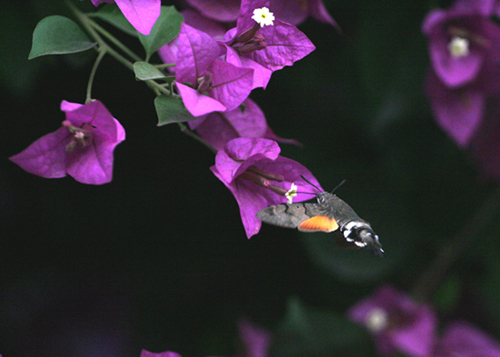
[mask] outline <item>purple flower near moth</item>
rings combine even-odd
[[[125,131],[121,124],[116,120],[100,101],[93,101],[84,105],[62,101],[60,109],[66,113],[66,119],[58,130],[40,138],[19,154],[9,157],[12,161],[28,172],[47,178],[60,178],[68,174],[80,183],[100,185],[112,181],[113,159],[113,153],[115,146],[125,139]]]
[[[152,28],[159,16],[161,11],[161,0],[92,0],[93,6],[97,6],[102,2],[111,3],[115,2],[125,17],[137,31],[144,35],[149,35]]]
[[[176,42],[177,50],[175,71],[176,75],[176,84],[186,108],[195,116],[200,116],[212,112],[233,110],[245,100],[251,92],[253,80],[253,70],[248,68],[240,68],[216,59],[220,53],[220,48],[217,42],[207,34],[183,23]],[[190,87],[183,83],[191,83]]]
[[[287,202],[285,195],[290,189],[293,182],[297,187],[298,192],[311,192],[311,187],[302,180],[301,175],[321,189],[319,184],[310,171],[296,161],[280,156],[280,148],[276,142],[268,139],[260,138],[237,138],[228,142],[223,150],[219,150],[215,159],[215,165],[211,167],[212,172],[224,183],[234,196],[239,205],[241,218],[248,238],[258,233],[262,223],[256,216],[257,211],[269,206]],[[311,194],[298,193],[294,200],[298,202],[311,199]]]
[[[494,0],[458,0],[452,7],[446,10],[437,9],[429,13],[423,22],[422,29],[428,38],[428,44],[432,65],[439,79],[449,88],[455,88],[469,83],[477,78],[481,71],[500,60],[500,27],[492,22],[489,17],[493,10]]]
[[[195,120],[188,122],[191,129],[196,130],[200,136],[218,150],[223,149],[226,144],[231,140],[239,137],[254,138],[266,138],[280,142],[300,145],[297,141],[288,139],[283,139],[276,136],[269,127],[263,112],[253,100],[247,98],[242,105],[231,111],[223,112],[214,112]]]
[[[389,286],[380,287],[372,296],[356,303],[347,313],[350,319],[363,325],[372,333],[377,347],[381,354],[388,356],[393,354],[397,351],[415,357],[429,356],[432,350],[437,321],[434,311],[429,306],[415,302],[409,297]]]
[[[453,357],[457,356],[464,357],[496,357],[500,356],[500,344],[482,331],[476,327],[465,322],[455,322],[447,327],[443,334],[443,335],[436,345],[435,351],[432,357]]]
[[[276,17],[286,22],[297,25],[304,21],[309,15],[318,20],[335,26],[336,24],[324,5],[323,1],[319,0],[270,0],[269,8],[274,12]],[[209,0],[185,0],[188,4],[199,11],[205,17],[221,22],[228,22],[235,21],[239,16],[241,0],[220,0],[216,2]]]

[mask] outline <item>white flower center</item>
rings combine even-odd
[[[293,182],[289,190],[286,192],[285,197],[287,198],[287,202],[288,204],[292,204],[293,203],[293,199],[296,195],[297,197],[297,187]]]
[[[368,314],[365,321],[367,327],[369,331],[373,333],[377,333],[385,330],[388,326],[389,321],[389,317],[387,313],[384,309],[380,308],[373,308]]]
[[[264,8],[259,8],[254,10],[253,14],[252,19],[258,23],[261,27],[269,25],[273,25],[273,20],[274,22],[275,18],[272,12],[271,13],[267,7],[262,7]]]
[[[469,55],[469,40],[465,38],[457,36],[454,36],[451,40],[448,45],[448,49],[450,53],[453,57],[464,57],[468,55]]]

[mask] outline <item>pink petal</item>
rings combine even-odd
[[[253,70],[248,68],[240,68],[228,63],[216,60],[212,64],[209,70],[212,74],[213,85],[208,91],[209,95],[221,103],[226,107],[226,110],[233,110],[245,100],[251,92],[253,83]]]
[[[244,57],[240,57],[236,50],[229,46],[225,45],[226,47],[226,62],[234,65],[238,67],[246,68],[250,68],[254,70],[253,76],[253,80],[252,89],[261,87],[265,89],[272,75],[272,71],[258,63],[249,58]]]
[[[159,16],[161,11],[161,0],[115,0],[116,3],[126,18],[134,27],[137,31],[144,35],[148,35]]]
[[[301,59],[313,51],[315,47],[305,34],[292,25],[275,19],[275,26],[266,26],[258,31],[265,37],[267,46],[265,49],[253,52],[250,56],[254,61],[273,71],[281,69],[285,66],[289,66]]]
[[[9,158],[12,161],[18,165],[26,171],[39,176],[47,178],[58,178],[66,176],[66,165],[68,157],[65,149],[70,140],[71,135],[67,129],[61,127],[56,131],[46,135],[33,142],[29,147],[20,153]]]
[[[462,147],[467,146],[482,120],[485,103],[484,95],[470,86],[453,90],[448,88],[443,85],[434,73],[427,75],[427,95],[430,101],[431,106],[438,123],[445,132],[454,139],[457,144]]]
[[[240,0],[220,0],[216,1],[212,0],[185,0],[189,5],[197,9],[202,15],[220,22],[228,22],[236,20],[238,16],[240,9]]]
[[[193,85],[197,83],[198,78],[205,74],[209,67],[219,55],[220,49],[218,43],[207,34],[183,23],[177,41],[177,47],[176,78],[177,82],[187,82]]]
[[[188,86],[180,83],[175,83],[181,95],[183,101],[186,108],[192,115],[196,117],[217,111],[225,111],[226,107],[222,104],[216,100],[203,94],[200,94],[199,92]]]

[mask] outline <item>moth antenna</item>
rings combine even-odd
[[[318,192],[321,192],[321,190],[315,185],[307,179],[302,175],[299,176],[307,183],[310,184],[310,185],[318,190]]]
[[[342,180],[332,191],[332,194],[340,187],[346,182],[346,179]]]

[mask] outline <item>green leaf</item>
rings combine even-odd
[[[185,107],[181,100],[167,95],[162,95],[157,97],[156,97],[154,101],[159,121],[158,122],[158,126],[166,125],[171,123],[186,122],[196,119]]]
[[[32,47],[28,59],[32,59],[41,56],[46,55],[65,54],[81,52],[96,46],[96,42],[91,42],[86,35],[75,22],[65,17],[64,16],[49,16],[41,20],[34,29]]]
[[[161,6],[161,13],[159,17],[148,36],[143,35],[139,33],[139,38],[145,49],[148,58],[160,48],[175,38],[179,33],[181,25],[184,19],[182,15],[172,6]]]
[[[137,37],[138,33],[135,29],[124,16],[123,14],[116,4],[107,4],[95,13],[95,17],[97,17],[105,21],[121,30],[126,33],[133,36]]]
[[[165,79],[166,77],[158,68],[153,65],[146,62],[135,62],[133,66],[135,75],[137,79],[145,81],[145,80],[160,79]]]

